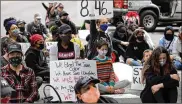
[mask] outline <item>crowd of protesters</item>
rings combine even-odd
[[[117,24],[115,32],[107,32],[109,20],[108,18],[103,18],[96,20],[85,20],[81,28],[83,30],[90,30],[90,34],[85,34],[87,37],[88,44],[84,46],[79,38],[77,28],[73,21],[71,21],[68,13],[64,9],[63,4],[55,2],[50,2],[48,7],[46,4],[42,3],[47,12],[45,19],[46,23],[45,25],[41,23],[42,19],[41,14],[35,13],[33,22],[27,24],[24,20],[17,20],[13,17],[10,17],[4,20],[4,27],[6,31],[6,36],[1,38],[1,85],[2,89],[8,88],[8,90],[2,90],[4,94],[1,99],[2,102],[7,102],[7,100],[11,103],[32,103],[40,99],[40,96],[38,90],[44,81],[50,82],[50,68],[47,62],[48,56],[52,54],[56,55],[56,60],[79,59],[96,60],[97,67],[98,79],[92,78],[84,79],[80,79],[75,86],[75,92],[79,103],[105,103],[118,102],[113,99],[100,96],[100,94],[121,94],[125,93],[125,88],[131,83],[127,80],[118,81],[115,73],[114,72],[112,63],[117,62],[125,63],[131,66],[143,66],[142,75],[142,83],[146,81],[146,85],[140,96],[143,102],[154,103],[154,102],[167,103],[173,103],[177,102],[177,86],[179,86],[179,76],[176,70],[182,70],[182,27],[179,28],[178,34],[174,35],[174,30],[172,26],[168,26],[165,28],[164,35],[159,41],[159,47],[155,46],[150,37],[150,36],[144,29],[140,28],[138,22],[134,21],[130,21],[123,23]],[[30,43],[30,46],[24,55],[21,46],[19,43]],[[57,42],[57,45],[49,47],[49,54],[46,49],[45,42]],[[94,87],[98,82],[98,90]],[[6,85],[2,83],[6,81]]]

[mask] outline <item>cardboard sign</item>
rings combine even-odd
[[[138,90],[143,90],[145,85],[141,83],[141,77],[142,73],[141,72],[143,68],[143,66],[133,66],[133,71],[132,80],[131,89]]]
[[[25,55],[26,52],[30,46],[30,43],[19,43],[21,46],[23,54]]]
[[[99,19],[103,17],[110,18],[114,17],[113,16],[113,1],[111,0],[79,0],[81,1],[77,1],[77,6],[78,10],[77,14],[79,14],[76,16],[80,19],[88,19],[86,20],[93,19]]]
[[[97,78],[96,61],[92,60],[60,60],[58,61],[50,61],[50,83],[58,92],[59,93],[62,100],[63,101],[77,101],[75,94],[74,87],[74,86],[79,79],[83,77],[88,77],[93,76],[91,77]],[[51,91],[50,89],[51,93],[50,91],[51,97],[52,95],[54,99],[53,99],[54,101],[58,100],[57,96],[52,89]]]

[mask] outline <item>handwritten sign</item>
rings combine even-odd
[[[21,46],[23,54],[25,54],[29,47],[30,47],[30,43],[19,43]]]
[[[131,89],[138,90],[143,90],[144,88],[144,84],[141,83],[141,75],[142,73],[141,72],[143,68],[143,66],[133,66],[133,74],[132,78],[133,76],[131,87]]]
[[[55,87],[55,88],[58,92],[60,95],[62,100],[65,101],[77,101],[76,98],[74,88],[74,86],[79,79],[83,77],[87,77],[91,76],[97,78],[96,61],[92,60],[61,60],[57,61],[50,61],[50,84]],[[58,100],[58,99],[55,93],[52,92],[54,92],[53,90],[49,93],[55,98],[52,100]]]
[[[78,15],[79,20],[80,18],[85,19],[99,19],[103,17],[110,18],[114,17],[113,16],[113,1],[111,0],[112,1],[106,0],[79,0],[81,1],[77,1]]]
[[[49,46],[55,45],[58,43],[56,42],[46,42],[46,49],[49,49],[51,47]]]

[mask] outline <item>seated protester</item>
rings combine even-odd
[[[0,76],[1,92],[1,103],[4,104],[8,104],[10,99],[11,99],[11,96],[12,92],[16,92],[15,91],[8,83],[4,78]]]
[[[38,34],[35,34],[30,37],[31,42],[30,40],[31,45],[28,49],[25,54],[25,59],[26,65],[34,70],[35,74],[35,76],[43,77],[42,78],[43,80],[49,82],[50,74],[49,67],[47,63],[46,57],[43,51],[41,50],[43,50],[45,45],[44,40],[42,36]]]
[[[75,35],[79,34],[78,33],[76,26],[71,20],[70,22],[68,15],[70,14],[66,13],[68,12],[62,11],[59,15],[60,20],[56,22],[56,24],[59,28],[62,24],[66,24],[70,26],[71,28],[71,33]]]
[[[13,43],[8,45],[8,51],[7,49],[9,61],[8,65],[4,66],[1,70],[2,74],[0,75],[10,84],[12,88],[16,90],[16,92],[12,93],[11,100],[10,98],[10,103],[32,103],[36,100],[38,96],[38,92],[37,83],[35,77],[34,71],[31,69],[27,67],[22,64],[23,54],[21,49],[21,45],[17,43]]]
[[[16,24],[17,24],[17,22],[15,18],[10,17],[10,18],[5,19],[4,22],[4,26],[6,30],[6,35],[9,35],[7,36],[17,42],[28,42],[28,39],[24,36],[20,34],[20,31]]]
[[[52,35],[52,37],[46,39],[45,41],[50,42],[50,41],[55,42],[57,41],[59,35],[58,32],[58,26],[57,25],[53,25],[50,29],[50,31]]]
[[[90,30],[90,20],[84,20],[84,22],[80,29],[81,30]]]
[[[175,66],[178,70],[182,70],[182,26],[180,26],[178,37],[177,41],[175,43],[172,51],[173,61]]]
[[[152,50],[150,49],[148,49],[144,51],[143,54],[142,65],[144,65],[151,56],[152,52]]]
[[[105,33],[108,27],[108,20],[107,18],[104,18],[97,20],[97,24],[95,20],[91,20],[90,29],[90,36],[88,44],[88,49],[89,49],[86,55],[89,60],[93,59],[94,57],[98,55],[96,48],[97,41],[101,40],[102,39],[108,42],[109,47],[108,52],[106,56],[110,57],[111,59],[112,48],[112,44],[110,36],[106,33]],[[95,27],[97,26],[98,28]]]
[[[147,49],[149,49],[149,45],[147,43],[144,39],[144,32],[141,30],[135,30],[134,34],[133,35],[135,36],[136,40],[132,42],[131,41],[126,51],[126,58],[127,58],[126,62],[128,65],[135,66],[140,66],[142,65],[141,61],[142,61],[143,52]]]
[[[98,84],[99,90],[101,94],[105,94],[112,93],[110,94],[124,93],[124,88],[130,84],[131,83],[127,80],[124,80],[119,82],[115,82],[115,75],[112,64],[112,60],[109,57],[105,56],[107,54],[108,50],[108,44],[107,42],[103,40],[99,40],[96,47],[97,49],[98,55],[92,60],[96,60],[97,62],[97,72],[98,78],[101,82]]]
[[[180,78],[176,70],[174,66],[173,68],[172,62],[170,58],[170,56],[167,50],[163,47],[158,46],[153,52],[151,56],[145,64],[143,69],[142,72],[142,79],[141,81],[143,85],[145,80],[146,84],[145,82],[145,87],[141,93],[140,96],[142,103],[177,103],[178,93],[177,87],[179,87],[179,84]]]
[[[25,30],[25,26],[26,22],[23,20],[18,20],[17,23],[18,29],[19,27],[20,33],[21,35],[26,37],[28,40],[29,41],[30,41],[29,38],[30,38],[30,34]]]
[[[80,58],[80,51],[81,51],[78,44],[76,43],[71,42],[71,37],[72,39],[71,35],[72,31],[71,33],[71,27],[69,25],[65,24],[64,24],[60,26],[58,30],[59,38],[58,36],[58,41],[57,45],[52,45],[50,48],[50,56],[54,56],[49,58],[51,59],[49,60],[53,61],[54,60],[59,60],[74,59]]]
[[[77,99],[77,103],[118,103],[115,99],[108,97],[100,96],[100,93],[96,87],[96,84],[101,82],[99,81],[101,80],[96,79],[92,77],[82,77],[82,78],[78,80],[74,87],[74,88],[76,95]]]
[[[1,56],[2,54],[1,59],[1,67],[2,67],[8,64],[9,59],[8,58],[8,54],[7,50],[8,44],[10,44],[15,41],[13,40],[12,39],[7,37],[3,37],[2,39],[1,37]]]

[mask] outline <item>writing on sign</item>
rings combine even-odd
[[[143,90],[144,86],[141,82],[141,78],[142,72],[141,72],[143,68],[143,66],[133,66],[133,71],[132,80],[131,89],[139,90]]]
[[[57,45],[57,42],[46,42],[46,48],[49,52],[49,48],[53,45]]]
[[[92,60],[61,60],[57,61],[50,61],[50,84],[54,86],[60,95],[62,100],[65,101],[76,101],[75,91],[74,90],[74,86],[79,79],[83,77],[89,77],[91,76],[97,78],[96,61]],[[58,100],[58,99],[55,93],[52,93],[55,91],[51,91],[51,96],[55,97],[54,98],[53,100]]]
[[[81,0],[76,2],[78,2],[78,16],[79,18],[88,19],[98,19],[102,17],[112,18],[113,16],[113,1],[111,0],[112,1],[106,0]]]

